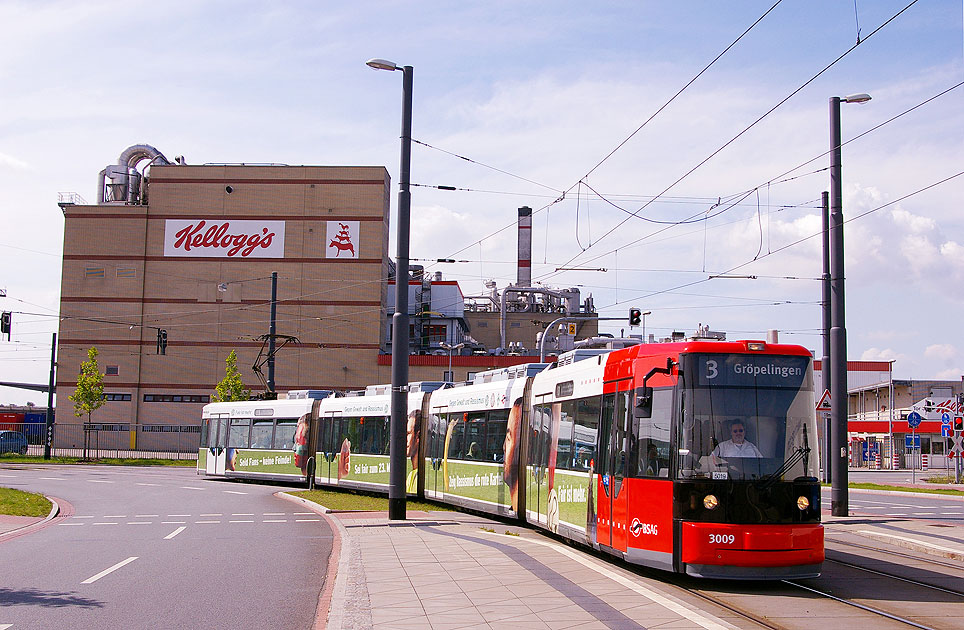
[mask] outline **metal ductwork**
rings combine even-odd
[[[116,164],[108,166],[99,173],[98,190],[98,203],[119,202],[127,204],[138,204],[142,198],[141,189],[142,175],[137,169],[137,164],[146,159],[151,161],[145,168],[155,163],[166,165],[171,164],[162,153],[152,146],[144,144],[129,146],[120,155]]]

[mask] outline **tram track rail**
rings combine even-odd
[[[962,570],[962,564],[942,561],[935,558],[923,558],[919,555],[915,555],[883,548],[832,538],[826,538],[824,542],[837,544],[888,555],[916,561],[925,560],[929,564],[945,567],[956,570]],[[827,559],[839,563],[845,562],[835,559]],[[964,591],[958,593],[964,596]]]

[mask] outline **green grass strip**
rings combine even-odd
[[[49,514],[53,504],[44,495],[8,488],[0,487],[0,514],[18,516],[45,517]]]
[[[340,491],[324,490],[307,490],[288,493],[306,499],[335,511],[388,511],[388,498],[383,496],[377,496]],[[406,509],[420,511],[455,511],[452,507],[414,500],[410,498],[406,500]]]

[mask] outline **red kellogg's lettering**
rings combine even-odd
[[[183,228],[176,233],[175,236],[174,249],[179,248],[183,245],[185,251],[191,251],[191,238],[201,230],[206,222],[202,220],[197,226],[189,225]]]
[[[268,248],[271,244],[276,232],[269,232],[268,228],[262,228],[261,234],[228,233],[230,222],[212,224],[204,231],[207,224],[204,219],[195,224],[188,225],[175,233],[174,249],[182,248],[186,251],[190,251],[195,248],[227,249],[226,256],[232,257],[240,253],[241,257],[248,257],[257,247]]]

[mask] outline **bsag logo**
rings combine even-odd
[[[638,518],[634,518],[629,529],[634,537],[639,537],[641,533],[654,536],[658,535],[657,524],[641,523]]]

